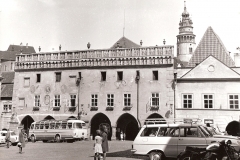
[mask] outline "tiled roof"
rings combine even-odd
[[[115,44],[114,42],[114,45],[109,49],[115,49],[119,47],[120,48],[130,48],[139,47],[141,46],[133,42],[125,37],[120,38]]]
[[[1,89],[1,97],[12,97],[13,93],[13,84],[2,84]]]
[[[222,42],[218,36],[213,30],[211,27],[208,27],[208,28],[205,33],[197,47],[192,57],[189,62],[187,67],[195,67],[197,63],[198,64],[200,63],[210,55],[214,56],[215,57],[229,67],[231,67],[235,66],[234,62],[230,56],[228,52]]]
[[[2,84],[4,84],[9,83],[7,84],[11,83],[14,83],[14,80],[15,72],[2,72],[2,76],[3,80],[2,79]]]
[[[17,54],[21,54],[18,52],[14,52],[4,51],[0,51],[0,59],[3,60],[1,59],[7,60],[11,60],[15,61],[15,59]]]
[[[34,47],[30,46],[15,45],[10,45],[7,51],[15,52],[19,52],[20,53],[22,49],[22,53],[28,54],[29,53],[36,53]]]

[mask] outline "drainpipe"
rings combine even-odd
[[[177,74],[178,73],[174,72],[174,83],[173,87],[174,91],[174,122],[175,122],[176,114],[176,93],[175,92],[176,92],[177,78]]]
[[[136,72],[136,76],[137,90],[137,120],[139,124],[139,125],[141,129],[141,124],[139,118],[139,87],[140,73],[138,69]]]
[[[77,105],[78,109],[78,112],[77,110],[78,116],[77,114],[78,121],[80,119],[79,108],[79,98],[80,94],[79,96],[80,92],[80,87],[81,75],[79,75],[79,79],[78,77],[76,81],[76,85],[78,88],[78,107]]]

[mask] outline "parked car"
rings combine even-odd
[[[17,136],[16,133],[14,131],[10,131],[10,143],[9,141],[10,145],[16,146],[19,140],[18,134]],[[0,131],[1,136],[0,140],[2,144],[2,141],[4,145],[6,142],[5,138],[7,133],[7,131]]]
[[[232,141],[232,145],[239,151],[240,143],[240,138],[232,136],[214,135],[206,129],[206,127],[200,124],[186,123],[181,124],[147,124],[143,126],[137,135],[132,145],[132,150],[133,154],[140,155],[148,155],[151,160],[160,160],[166,157],[171,157],[176,158],[179,153],[183,152],[186,146],[198,147],[202,148],[207,147],[210,143],[227,139],[229,139]]]

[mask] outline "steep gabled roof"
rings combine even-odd
[[[15,61],[16,55],[19,54],[20,54],[20,52],[16,52],[4,51],[0,51],[0,59],[3,60],[7,60],[12,61],[10,60]]]
[[[120,38],[115,44],[114,42],[114,45],[109,49],[124,48],[132,48],[139,47],[141,46],[133,42],[125,37]]]
[[[2,72],[2,76],[3,80],[2,79],[2,84],[6,84],[7,82],[7,84],[14,83],[14,80],[15,72]]]
[[[214,56],[215,57],[223,63],[229,67],[231,67],[235,66],[235,64],[222,42],[218,36],[213,30],[211,27],[208,27],[198,46],[194,52],[194,53],[187,66],[188,67],[195,67],[197,63],[198,64],[200,63],[210,55]]]
[[[1,97],[12,97],[13,93],[13,84],[5,84],[1,85]]]
[[[34,47],[30,46],[15,45],[9,45],[9,47],[7,51],[16,52],[20,53],[22,50],[23,55],[24,53],[27,54],[32,53],[36,53]]]

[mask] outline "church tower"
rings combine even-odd
[[[180,18],[179,29],[179,35],[177,35],[177,54],[178,64],[180,64],[182,66],[187,66],[188,63],[192,56],[193,52],[194,52],[196,43],[195,42],[195,36],[193,33],[193,27],[192,25],[193,23],[189,16],[189,14],[187,11],[186,7],[186,3],[184,0],[184,11],[182,14],[182,21]]]

